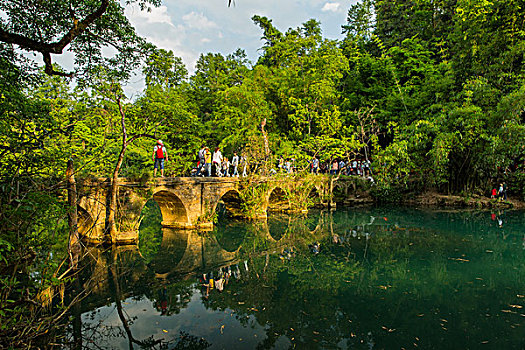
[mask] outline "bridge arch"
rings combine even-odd
[[[228,189],[222,192],[219,197],[213,208],[213,212],[217,214],[217,215],[224,214],[229,217],[236,218],[242,217],[242,200],[239,193],[236,189]],[[219,213],[219,211],[224,211],[223,213]]]
[[[174,191],[160,187],[153,193],[153,198],[159,206],[162,214],[162,225],[166,227],[181,228],[186,228],[191,226],[185,205],[180,198]]]
[[[87,210],[78,205],[77,207],[78,219],[78,230],[80,237],[89,237],[94,229],[95,225],[95,221],[94,220]]]
[[[277,212],[284,211],[290,208],[289,200],[286,192],[281,187],[277,186],[270,190],[267,199],[267,206],[266,211],[272,211]]]
[[[309,207],[320,208],[324,207],[323,206],[321,194],[322,192],[321,190],[318,186],[314,185],[313,186],[307,189],[308,197],[307,195],[308,205]]]

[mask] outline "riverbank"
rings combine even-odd
[[[416,196],[413,198],[406,198],[404,204],[426,206],[439,206],[461,208],[508,209],[525,209],[525,202],[510,198],[505,201],[499,201],[499,200],[477,195],[473,195],[468,197],[453,195],[445,195],[433,192],[426,192]]]
[[[491,209],[525,209],[525,202],[513,198],[509,198],[505,201],[501,201],[478,195],[472,195],[467,197],[455,195],[446,195],[435,192],[425,192],[418,194],[410,194],[404,195],[400,202],[405,205],[414,206],[442,207],[451,208]],[[357,194],[338,201],[342,206],[370,205],[376,203],[369,191],[361,191]]]

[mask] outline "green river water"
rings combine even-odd
[[[221,217],[215,231],[202,233],[169,230],[161,227],[159,209],[152,202],[145,208],[138,247],[122,247],[107,251],[92,248],[90,262],[83,267],[80,284],[91,292],[72,311],[66,340],[70,348],[95,349],[338,349],[525,349],[525,211],[443,211],[401,207],[339,208],[335,211],[311,211],[308,215],[296,216],[273,214],[264,222],[240,222]],[[229,277],[222,291],[204,286],[212,276],[216,280],[221,272]]]

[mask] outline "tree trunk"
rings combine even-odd
[[[109,203],[107,203],[106,212],[105,237],[106,243],[114,244],[116,241],[117,231],[115,219],[115,214],[117,207],[118,177],[128,143],[128,139],[125,121],[125,115],[120,98],[117,97],[117,101],[121,118],[122,136],[122,148],[117,162],[115,166],[111,182],[110,190],[108,194],[110,197]]]
[[[116,242],[117,230],[115,216],[117,206],[118,184],[119,186],[118,177],[125,153],[127,147],[127,143],[123,143],[121,151],[113,173],[109,194],[110,198],[109,202],[107,206],[106,215],[106,221],[105,230],[106,236],[105,238],[107,243],[111,243],[112,244]]]
[[[73,161],[70,159],[67,164],[67,169],[66,174],[67,180],[68,202],[69,209],[68,212],[69,238],[69,244],[68,251],[70,258],[70,263],[73,268],[77,265],[81,249],[80,244],[80,239],[78,231],[78,223],[77,200],[77,194],[76,183],[74,175]]]

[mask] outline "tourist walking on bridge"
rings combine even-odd
[[[168,161],[168,153],[161,140],[158,140],[156,145],[154,146],[152,158],[154,161],[154,177],[156,177],[157,172],[157,168],[159,168],[160,166],[161,172],[161,176],[164,177],[164,160]]]
[[[198,159],[197,176],[204,176],[202,175],[204,168],[205,170],[205,155],[206,147],[203,145],[201,149],[199,150],[198,155]]]
[[[332,163],[330,171],[330,175],[337,175],[339,166],[339,163],[337,159],[334,159]]]
[[[237,154],[237,152],[234,152],[231,163],[233,167],[233,172],[232,176],[239,176],[238,170],[239,162],[239,157]]]
[[[222,172],[221,172],[223,157],[219,147],[216,147],[216,148],[213,154],[212,162],[215,166],[216,174],[216,176],[222,177]]]
[[[205,167],[207,174],[207,175],[209,178],[212,174],[212,156],[211,152],[208,147],[205,147],[204,155],[205,163]]]
[[[318,175],[319,171],[319,161],[315,155],[314,154],[311,164],[311,172],[314,174]]]

